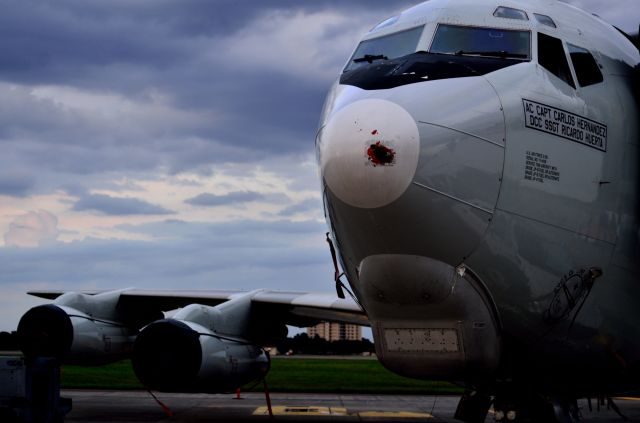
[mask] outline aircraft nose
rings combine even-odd
[[[408,188],[416,171],[419,157],[420,140],[418,128],[414,119],[404,108],[393,102],[383,99],[362,99],[349,104],[334,114],[320,131],[318,137],[319,164],[326,183],[331,191],[342,201],[351,206],[361,208],[375,208],[384,206],[399,198]]]
[[[323,174],[327,217],[343,252],[352,261],[354,270],[366,256],[382,253],[416,254],[456,265],[467,259],[480,243],[493,217],[502,181],[506,136],[505,117],[501,102],[494,89],[486,79],[473,77],[447,79],[415,84],[387,91],[368,91],[345,86],[331,93],[317,144],[318,160]],[[520,115],[508,117],[515,121]]]

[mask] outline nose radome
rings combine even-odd
[[[323,177],[330,190],[342,201],[352,206],[363,208],[375,208],[389,204],[401,196],[411,183],[417,167],[419,155],[419,132],[415,120],[404,108],[393,102],[381,99],[363,99],[347,105],[331,117],[319,135],[320,164]]]

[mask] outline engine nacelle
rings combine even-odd
[[[22,351],[28,359],[38,357],[53,357],[65,363],[82,364],[106,364],[130,356],[137,329],[128,327],[118,320],[116,306],[120,291],[94,295],[88,295],[76,293],[68,293],[61,296],[52,304],[43,305],[32,308],[21,318],[18,327],[18,335]]]
[[[219,335],[200,324],[183,320],[165,319],[152,323],[144,328],[136,340],[133,353],[133,367],[137,377],[147,387],[155,390],[167,392],[194,392],[217,393],[231,391],[251,381],[262,379],[268,372],[270,363],[269,358],[262,349],[243,340]]]

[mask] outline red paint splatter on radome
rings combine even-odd
[[[385,146],[378,140],[376,143],[369,146],[367,150],[367,156],[369,161],[375,166],[379,166],[392,165],[395,160],[395,151],[389,147]]]

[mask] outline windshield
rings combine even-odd
[[[354,53],[344,71],[349,71],[377,60],[385,60],[397,58],[415,52],[424,26],[418,27],[376,38],[367,40],[361,42]]]
[[[530,56],[530,32],[525,30],[511,30],[488,28],[458,26],[439,24],[430,51],[434,53],[465,55],[471,55],[529,60]]]

